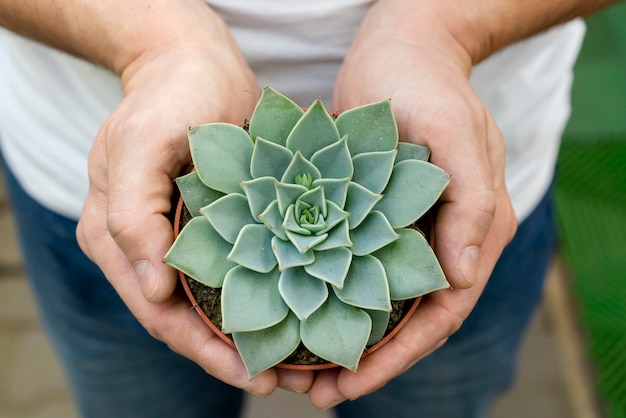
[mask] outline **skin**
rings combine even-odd
[[[444,343],[449,336],[459,328],[475,304],[501,252],[515,233],[516,220],[504,182],[504,140],[490,113],[479,100],[468,81],[472,66],[503,47],[551,26],[591,12],[609,3],[605,1],[478,0],[460,3],[449,0],[379,0],[365,17],[337,78],[333,108],[343,109],[391,97],[402,139],[430,146],[433,162],[451,174],[451,184],[444,194],[435,230],[437,254],[453,289],[437,292],[426,298],[405,329],[389,344],[365,359],[356,373],[339,369],[317,373],[271,369],[249,381],[239,355],[205,327],[184,298],[175,293],[176,274],[160,261],[174,239],[171,227],[164,215],[170,211],[171,181],[190,165],[186,135],[188,127],[213,121],[239,122],[250,115],[259,93],[254,76],[237,48],[226,26],[202,0],[168,1],[133,0],[98,2],[86,0],[43,1],[0,0],[0,24],[13,31],[107,67],[120,76],[125,96],[95,137],[89,158],[90,187],[76,234],[81,248],[101,269],[134,315],[150,333],[221,380],[258,396],[268,396],[278,387],[309,395],[311,402],[321,410],[374,391]]]

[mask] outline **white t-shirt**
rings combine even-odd
[[[27,192],[45,207],[70,218],[78,219],[88,189],[87,156],[92,142],[99,128],[122,97],[119,80],[110,72],[89,63],[0,29],[0,137],[3,154],[9,166]],[[576,20],[509,47],[476,66],[471,77],[472,84],[494,116],[504,134],[507,147],[506,180],[518,218],[523,221],[544,194],[552,178],[560,136],[569,115],[569,91],[572,76],[571,71],[584,35],[584,23]],[[336,73],[360,22],[371,4],[372,0],[328,0],[284,2],[280,0],[210,0],[211,6],[224,18],[257,77],[260,87],[270,85],[306,107],[319,96],[329,106]]]

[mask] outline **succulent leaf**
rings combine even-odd
[[[347,143],[347,136],[343,136],[340,140],[325,147],[315,152],[311,158],[311,163],[315,165],[320,171],[322,178],[329,179],[339,179],[353,177],[353,165],[349,149]]]
[[[305,158],[309,159],[317,151],[340,140],[340,136],[337,127],[320,100],[316,100],[304,114],[296,124],[287,139],[287,148],[293,152],[300,151]]]
[[[315,207],[319,209],[320,213],[323,217],[327,217],[327,206],[323,188],[324,187],[318,186],[302,194],[296,201],[296,211],[299,218],[303,210],[313,208]],[[302,206],[301,203],[305,203],[307,205]]]
[[[352,252],[347,247],[338,247],[322,251],[316,251],[315,256],[315,261],[311,264],[305,266],[304,268],[307,273],[316,278],[322,280],[340,288],[342,287],[353,257]]]
[[[251,175],[255,178],[267,176],[277,179],[281,178],[287,168],[293,159],[294,154],[286,148],[278,144],[266,140],[261,137],[257,137],[254,147],[251,159],[250,168]]]
[[[296,204],[291,204],[287,209],[282,227],[286,233],[291,232],[301,235],[307,236],[312,235],[312,231],[301,226],[296,213]]]
[[[326,283],[310,275],[302,267],[286,269],[281,273],[279,281],[279,291],[284,301],[300,320],[304,320],[314,312],[326,301],[329,292]]]
[[[288,238],[293,245],[301,254],[305,254],[311,251],[311,249],[322,242],[327,238],[327,234],[317,235],[304,235],[292,232],[287,229],[286,234]]]
[[[390,181],[384,192],[384,197],[374,208],[383,212],[393,227],[398,228],[410,225],[426,213],[438,199],[450,181],[449,175],[438,167],[427,162],[415,160],[405,160],[395,165]]]
[[[262,177],[251,180],[241,182],[241,187],[246,195],[249,207],[249,210],[254,219],[259,220],[259,215],[265,211],[268,207],[276,198],[275,183],[277,183],[276,179],[272,177]]]
[[[391,104],[389,99],[381,102],[365,105],[345,111],[338,116],[335,122],[341,136],[348,135],[348,145],[353,156],[365,152],[388,151],[395,149],[398,143],[398,129],[391,108]]]
[[[370,316],[372,323],[372,330],[368,341],[367,346],[373,345],[380,341],[385,335],[389,322],[390,316],[390,312],[378,310],[369,310],[365,309],[364,311]]]
[[[347,219],[345,219],[336,226],[328,231],[327,238],[322,242],[314,247],[317,252],[325,251],[330,249],[342,247],[352,247],[353,244],[350,239],[349,232],[349,223]]]
[[[374,193],[380,194],[385,188],[392,173],[396,158],[397,151],[395,149],[388,151],[365,153],[357,154],[352,160],[354,167],[354,173],[352,181],[365,187]]]
[[[225,278],[222,290],[222,308],[223,332],[230,333],[260,330],[278,324],[287,316],[289,309],[278,292],[279,271],[275,269],[268,273],[259,273],[240,266],[236,266],[228,272]]]
[[[433,251],[421,233],[412,229],[398,229],[401,239],[377,251],[373,255],[382,262],[385,267],[389,285],[391,299],[396,300],[408,299],[427,294],[435,290],[446,289],[449,285]]]
[[[285,231],[282,226],[283,222],[283,218],[278,208],[278,203],[275,199],[266,209],[265,211],[258,216],[260,221],[262,221],[270,231],[271,231],[279,238],[284,241],[288,241]]]
[[[270,87],[264,88],[260,99],[254,111],[249,124],[249,130],[251,138],[256,140],[259,136],[275,143],[285,146],[287,138],[295,125],[305,112],[290,99]]]
[[[392,310],[391,301],[389,294],[389,288],[386,273],[382,263],[376,257],[369,255],[361,257],[353,257],[351,265],[342,288],[333,286],[333,289],[338,298],[345,303],[354,306],[365,309],[381,310],[389,312]]]
[[[228,271],[237,264],[226,261],[226,257],[232,248],[214,229],[205,217],[195,217],[183,229],[172,246],[164,257],[164,262],[183,272],[192,278],[208,286],[215,288],[220,288]]]
[[[411,159],[416,160],[428,161],[430,154],[430,149],[426,146],[405,142],[400,142],[398,145],[398,154],[396,158],[396,164],[402,161]]]
[[[218,233],[230,244],[234,244],[240,231],[245,225],[252,224],[256,224],[255,220],[250,212],[248,200],[243,194],[236,193],[226,195],[207,206],[200,209],[200,213],[206,217]]]
[[[272,240],[272,248],[275,254],[275,256],[278,262],[279,271],[284,271],[289,268],[305,266],[314,262],[315,258],[313,251],[311,250],[303,254],[290,242],[284,241],[275,236]]]
[[[188,135],[192,159],[200,178],[204,184],[217,191],[224,193],[236,193],[241,191],[239,182],[251,179],[250,164],[253,148],[253,143],[247,133],[240,127],[225,123],[212,123],[196,127],[189,130]]]
[[[188,211],[193,216],[201,216],[199,209],[206,206],[225,195],[222,193],[214,190],[205,185],[200,179],[196,171],[193,171],[185,175],[178,177],[175,181]]]
[[[396,240],[400,239],[400,235],[393,229],[384,215],[378,211],[372,211],[367,216],[363,222],[356,228],[350,231],[350,238],[353,243],[352,252],[357,256],[361,256],[369,254],[388,245]]]
[[[296,151],[293,159],[280,180],[283,183],[295,183],[297,177],[304,175],[310,175],[311,179],[314,181],[322,177],[318,168],[305,158],[300,151]]]
[[[294,205],[296,201],[300,196],[303,193],[307,191],[307,188],[299,184],[281,183],[277,182],[275,185],[275,193],[277,200],[279,210],[282,216],[285,217],[287,210],[289,206]]]
[[[327,300],[323,305],[304,321],[301,322],[301,336],[303,344],[313,353],[327,360],[351,370],[355,371],[370,334],[371,328],[371,320],[369,315],[362,310],[341,302],[330,292]]]
[[[350,217],[348,218],[350,229],[353,229],[359,226],[370,212],[383,197],[382,195],[374,193],[357,183],[351,182],[348,187],[348,191],[344,210],[350,213]]]
[[[321,230],[318,234],[322,233],[326,233],[330,231],[337,225],[350,216],[350,214],[343,210],[332,201],[327,201],[327,214],[325,220],[325,228]]]
[[[227,259],[251,270],[261,273],[267,273],[273,270],[277,263],[276,258],[272,249],[271,240],[275,235],[263,225],[259,224],[248,224],[242,228]]]
[[[275,325],[258,331],[242,332],[236,332],[232,334],[236,347],[240,354],[249,377],[251,379],[263,371],[274,366],[282,361],[290,355],[298,346],[300,342],[300,321],[293,313],[289,313],[284,320]]]
[[[322,186],[324,189],[324,191],[327,201],[335,203],[338,207],[343,209],[345,205],[348,189],[350,178],[344,178],[340,179],[320,179],[313,181],[313,187]]]

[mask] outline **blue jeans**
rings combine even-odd
[[[80,414],[86,418],[173,418],[234,418],[239,416],[243,397],[240,391],[214,379],[190,361],[169,350],[164,344],[152,338],[136,321],[97,267],[87,259],[78,247],[75,237],[76,222],[49,211],[27,195],[6,167],[5,172],[27,271],[41,313],[43,324],[62,362]],[[458,332],[440,349],[375,393],[338,406],[335,411],[340,418],[382,417],[471,418],[486,417],[493,400],[514,381],[517,352],[532,313],[539,301],[555,238],[549,200],[547,196],[526,221],[521,224],[516,236],[503,253],[484,292],[475,309]]]

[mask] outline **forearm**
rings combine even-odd
[[[53,47],[97,63],[121,75],[128,65],[144,54],[148,54],[155,49],[162,49],[182,41],[192,44],[209,44],[219,38],[228,40],[229,36],[224,24],[211,10],[203,0],[188,0],[175,2],[164,0],[116,0],[102,1],[80,0],[35,0],[31,1],[15,0],[0,0],[0,24],[10,30]]]
[[[396,16],[398,20],[390,19],[388,23],[392,24],[398,32],[410,36],[417,34],[421,37],[425,36],[423,30],[432,25],[445,29],[468,55],[468,59],[473,65],[506,46],[553,26],[593,12],[616,1],[612,0],[479,0],[472,1],[436,0],[415,1],[409,0],[381,0],[379,6],[387,11],[389,16]]]

